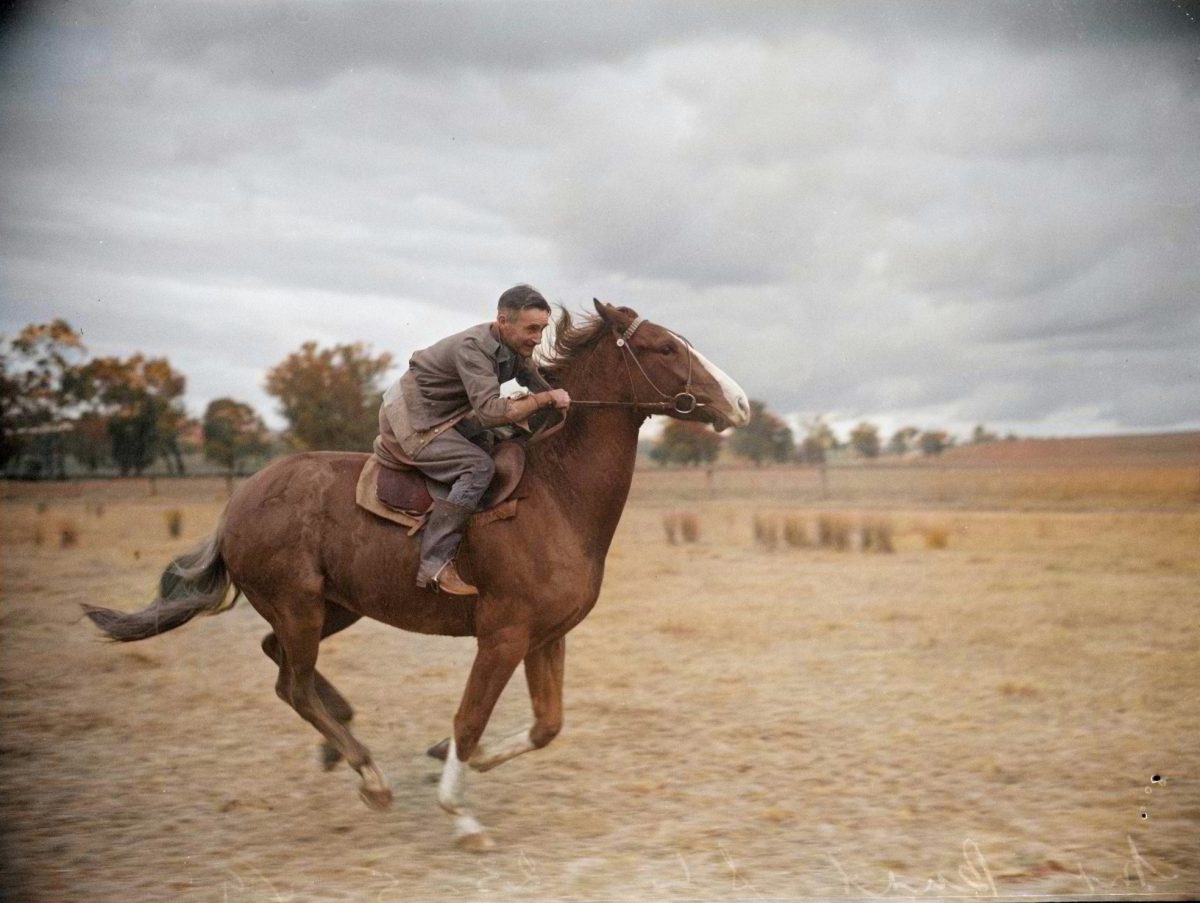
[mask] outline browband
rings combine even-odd
[[[624,346],[644,321],[644,317],[636,317],[623,333],[617,338],[617,346]]]

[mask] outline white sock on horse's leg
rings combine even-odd
[[[463,763],[458,760],[456,742],[451,738],[438,788],[438,801],[442,808],[450,814],[457,814],[465,805],[463,796],[465,779]]]
[[[483,825],[475,818],[466,803],[465,789],[467,766],[458,759],[455,741],[451,739],[438,789],[438,801],[442,808],[454,817],[456,839],[480,837],[490,847],[490,840]]]

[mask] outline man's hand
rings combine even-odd
[[[539,393],[508,399],[507,422],[520,424],[533,414],[539,410],[544,410],[552,407],[565,413],[570,405],[570,398],[568,393],[561,389],[550,389]]]
[[[566,411],[570,405],[570,397],[567,391],[563,389],[550,389],[548,392],[555,408],[561,411]]]

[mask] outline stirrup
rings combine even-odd
[[[428,582],[429,586],[436,592],[461,597],[478,595],[478,588],[468,583],[457,573],[457,569],[453,567],[453,558],[444,564]],[[447,568],[451,568],[452,579],[448,581],[449,585],[443,586],[441,579]]]

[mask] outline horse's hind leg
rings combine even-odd
[[[305,719],[310,722],[361,777],[360,795],[371,808],[385,808],[391,804],[392,795],[381,772],[374,764],[368,749],[355,738],[346,724],[340,721],[330,712],[317,687],[316,661],[327,609],[324,601],[317,597],[312,600],[275,608],[272,624],[282,654],[277,693]]]
[[[318,694],[328,711],[338,722],[348,726],[353,717],[353,709],[349,703],[329,680],[322,675],[320,671],[314,669],[314,677]],[[322,640],[356,623],[362,615],[327,600],[325,604],[325,616],[321,634]],[[319,761],[325,770],[332,770],[343,758],[341,752],[327,739],[323,738],[320,748]],[[284,663],[283,649],[273,631],[267,634],[262,641],[263,650],[282,670]]]

